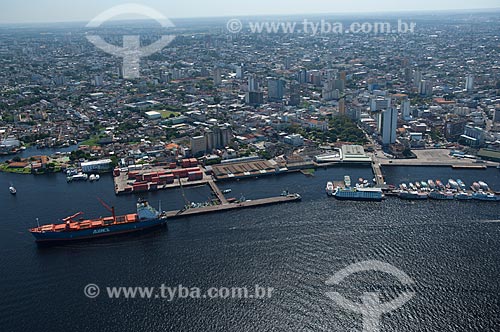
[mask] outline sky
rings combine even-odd
[[[429,11],[467,9],[500,8],[500,0],[415,0],[411,1],[399,0],[244,0],[146,0],[135,2],[156,9],[168,18],[221,17],[268,15],[307,14],[328,14],[357,12],[418,11],[425,10]],[[88,21],[107,9],[120,4],[134,3],[134,1],[110,0],[0,0],[0,24],[17,23],[59,22]]]

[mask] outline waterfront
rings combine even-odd
[[[408,202],[389,197],[385,202],[340,202],[325,196],[324,187],[327,180],[341,180],[346,173],[354,179],[374,177],[370,168],[331,168],[317,170],[314,177],[307,177],[299,173],[219,183],[221,190],[232,188],[230,197],[256,199],[279,195],[284,189],[302,194],[302,203],[261,207],[169,221],[168,230],[39,249],[26,229],[34,225],[38,216],[41,223],[48,223],[81,210],[89,217],[109,214],[94,197],[99,196],[122,213],[133,211],[136,196],[114,196],[111,175],[103,176],[99,182],[66,183],[63,173],[38,177],[0,173],[0,182],[5,188],[0,193],[0,208],[4,215],[0,228],[2,277],[0,289],[3,295],[0,301],[2,331],[61,331],[65,330],[132,331],[142,330],[209,331],[361,331],[361,317],[342,310],[323,294],[332,289],[324,284],[330,276],[349,264],[368,259],[376,259],[393,264],[415,279],[417,296],[400,310],[383,317],[383,331],[494,331],[499,324],[500,260],[500,228],[498,204],[485,202],[432,201]],[[112,300],[101,297],[93,301],[84,296],[83,289],[89,282],[104,286],[157,286],[161,284],[204,287],[259,285],[276,288],[273,298],[262,300],[178,300],[172,303],[160,300]],[[453,170],[449,168],[383,168],[388,184],[428,178],[461,178],[467,183],[481,178],[500,191],[499,170]],[[365,288],[389,291],[395,283],[384,275],[360,274],[340,290],[356,299]],[[184,203],[180,188],[143,194],[155,206],[160,199],[164,210],[179,209]],[[188,200],[196,202],[206,201],[212,194],[207,186],[184,188]],[[18,190],[18,196],[10,195],[6,187],[12,181]]]

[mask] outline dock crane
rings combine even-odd
[[[113,221],[114,222],[116,222],[116,218],[115,209],[114,207],[111,207],[104,202],[101,198],[97,197],[97,199],[108,211],[112,213]]]

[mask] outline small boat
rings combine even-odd
[[[439,180],[436,180],[436,186],[439,188],[444,188],[444,187],[443,183]]]
[[[457,179],[456,181],[460,187],[461,189],[465,189],[466,187],[465,183],[460,179]]]
[[[416,188],[414,184],[410,182],[409,184],[409,188],[412,190],[416,190]]]
[[[420,189],[422,187],[420,182],[416,181],[418,182],[415,182],[415,185],[417,189]]]
[[[232,191],[232,189],[226,189],[221,192],[224,194],[231,193]]]
[[[479,181],[478,183],[481,189],[485,191],[488,191],[489,189],[489,188],[488,184],[482,181]]]
[[[479,184],[480,183],[474,182],[472,186],[471,185],[471,189],[474,191],[477,191],[481,188]]]
[[[451,188],[455,189],[459,189],[459,184],[457,183],[458,182],[452,179],[450,179],[449,178],[448,183],[450,187]]]
[[[334,187],[333,182],[327,182],[327,184],[325,190],[328,196],[332,196],[334,191]]]
[[[406,190],[407,190],[407,186],[406,183],[402,183],[400,186],[400,187],[403,191]]]
[[[435,189],[436,187],[436,185],[434,181],[430,179],[428,180],[428,184],[431,189]]]
[[[17,191],[15,187],[11,185],[9,188],[9,192],[13,195],[16,195]]]
[[[421,181],[421,184],[422,188],[428,188],[429,187],[427,182],[423,181]]]
[[[98,181],[100,180],[100,175],[98,174],[95,175],[95,180]]]
[[[92,182],[96,180],[96,178],[94,174],[91,174],[88,179],[89,179],[90,182]]]

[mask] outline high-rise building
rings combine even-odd
[[[500,106],[497,106],[493,112],[494,112],[493,115],[493,121],[496,122],[500,122]]]
[[[376,112],[384,110],[391,108],[391,98],[372,98],[370,102],[370,111],[372,112]]]
[[[343,92],[345,89],[345,80],[339,79],[337,79],[333,81],[333,87],[341,92]]]
[[[213,70],[213,78],[214,86],[220,86],[222,83],[222,79],[221,68],[219,67],[215,67]]]
[[[300,93],[300,88],[299,84],[295,83],[292,83],[290,87],[290,98],[288,104],[290,106],[298,106],[300,103],[301,98]]]
[[[467,74],[465,88],[467,92],[472,92],[474,88],[474,76],[469,74],[468,76]]]
[[[300,84],[304,84],[308,82],[308,73],[306,69],[302,68],[297,74],[297,80]]]
[[[256,77],[255,74],[250,74],[248,78],[248,91],[251,92],[255,92],[260,91],[260,88]]]
[[[421,95],[426,96],[432,96],[433,90],[433,84],[431,81],[427,80],[422,80],[419,85],[418,93]]]
[[[379,113],[379,131],[381,135],[382,140],[382,144],[385,145],[393,144],[396,142],[397,128],[397,123],[398,113],[396,108],[391,107],[391,108],[385,110]]]
[[[344,81],[344,85],[347,80],[347,75],[346,71],[341,71],[339,74],[339,79]]]
[[[340,115],[344,115],[346,114],[346,110],[345,99],[343,98],[342,97],[339,101],[339,113]]]
[[[411,83],[412,79],[412,71],[410,67],[406,67],[404,70],[404,79],[407,84]]]
[[[95,75],[94,79],[93,80],[95,86],[102,86],[103,84],[103,79],[102,75]]]
[[[275,79],[273,78],[268,80],[268,98],[270,102],[280,102],[283,100],[285,87],[285,81],[281,79]]]
[[[264,103],[264,93],[261,91],[247,91],[245,95],[245,103],[252,106],[258,106]]]
[[[205,153],[207,148],[207,141],[205,136],[195,136],[197,137],[192,137],[190,138],[191,152],[193,155],[197,155],[201,153]]]
[[[218,149],[226,147],[230,143],[232,135],[230,128],[226,126],[221,127],[217,125],[206,131],[204,136],[206,141],[206,150],[211,151],[214,149]]]
[[[414,72],[413,83],[416,88],[419,88],[420,84],[420,83],[422,80],[422,72],[419,70],[417,70]]]
[[[240,65],[236,66],[236,78],[238,79],[242,79],[243,77],[244,69],[243,65]]]
[[[406,99],[402,102],[401,107],[401,111],[403,120],[407,121],[411,119],[410,113],[411,111],[411,104],[409,99]]]

